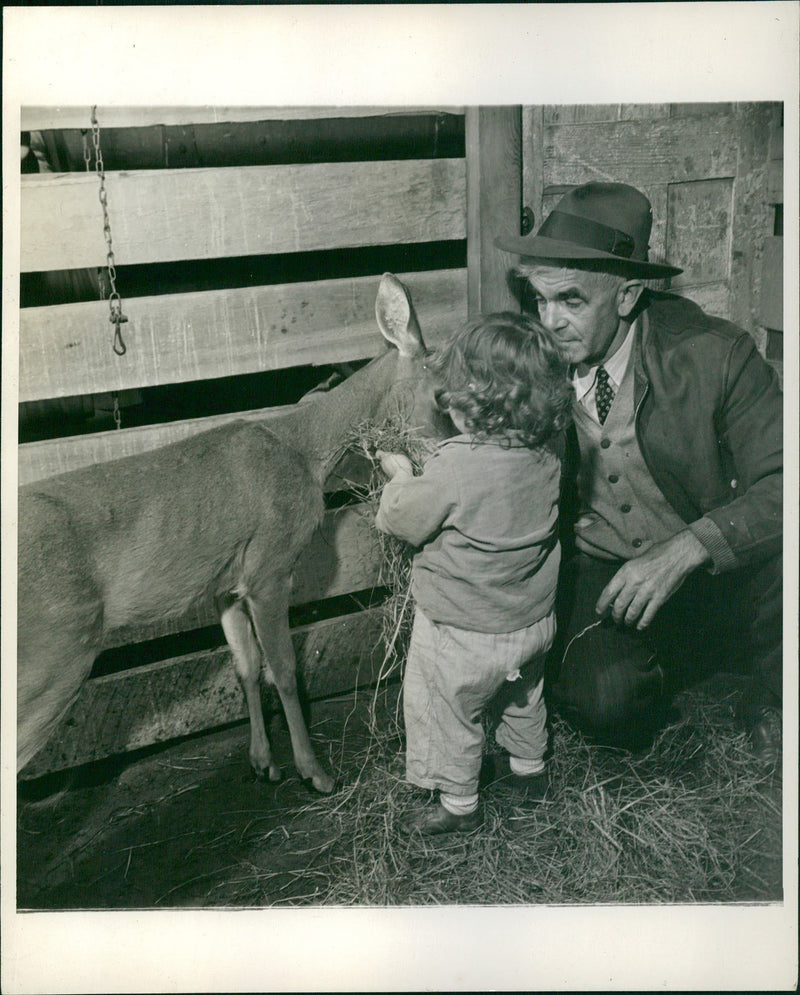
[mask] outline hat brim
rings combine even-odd
[[[541,236],[499,236],[494,239],[494,245],[502,250],[526,258],[541,258],[571,260],[602,259],[612,261],[632,277],[651,278],[661,278],[678,275],[684,271],[680,268],[663,264],[626,258],[606,252],[572,243]]]

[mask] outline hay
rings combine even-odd
[[[642,756],[594,745],[557,718],[553,721],[552,791],[547,802],[523,808],[511,789],[498,786],[483,791],[484,825],[469,835],[432,838],[406,835],[399,826],[403,812],[427,794],[404,783],[403,743],[396,729],[393,696],[380,692],[372,699],[368,741],[355,749],[351,737],[337,763],[342,788],[334,796],[316,799],[296,812],[284,853],[303,862],[296,874],[305,881],[304,897],[276,895],[273,889],[250,886],[249,901],[261,905],[379,906],[622,903],[708,903],[779,900],[781,896],[780,777],[757,762],[733,725],[729,704],[701,687],[679,697],[682,719],[665,730]],[[309,899],[307,886],[313,879],[314,895]]]
[[[427,794],[405,783],[402,729],[397,713],[397,682],[382,680],[371,695],[361,735],[356,714],[364,704],[356,694],[351,729],[346,721],[337,756],[330,757],[341,787],[333,796],[316,799],[295,812],[281,851],[296,867],[277,893],[273,884],[287,871],[267,871],[246,880],[247,904],[273,905],[369,906],[618,903],[709,903],[781,899],[781,788],[779,772],[769,772],[755,759],[732,721],[738,686],[723,682],[723,695],[713,681],[677,697],[681,719],[664,730],[645,754],[595,746],[557,717],[552,720],[551,792],[546,802],[523,808],[511,789],[498,784],[482,792],[484,826],[470,835],[428,838],[404,835],[399,824],[404,811]],[[386,563],[381,581],[393,591],[385,607],[383,678],[400,676],[413,610],[409,589],[410,549],[391,536],[380,536]],[[371,459],[375,472],[361,497],[376,506],[385,481],[373,456],[376,449],[405,452],[418,468],[430,448],[396,424],[359,429],[352,447]],[[269,867],[270,856],[265,851],[255,863]]]

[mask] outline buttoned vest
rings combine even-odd
[[[652,479],[639,448],[635,433],[633,397],[633,352],[604,425],[598,424],[576,398],[573,404],[573,412],[581,453],[581,467],[579,476],[580,512],[575,528],[576,547],[589,555],[606,559],[629,559],[642,553],[655,543],[669,538],[685,528],[685,524],[671,507]]]

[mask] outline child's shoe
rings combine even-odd
[[[492,755],[485,758],[481,769],[481,786],[491,788],[508,788],[520,801],[531,802],[540,802],[545,800],[550,788],[550,780],[548,768],[538,773],[527,775],[521,775],[511,771],[509,756],[505,754],[501,756]]]
[[[449,812],[438,800],[435,805],[422,806],[410,810],[400,821],[400,827],[407,833],[419,832],[425,835],[436,835],[454,832],[462,833],[471,832],[479,828],[483,820],[480,808],[469,814],[460,815]]]

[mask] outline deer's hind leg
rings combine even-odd
[[[320,766],[313,749],[299,700],[296,672],[296,659],[291,641],[288,619],[288,599],[285,593],[278,597],[253,592],[248,594],[246,600],[257,638],[263,650],[265,659],[279,694],[288,725],[296,768],[303,779],[310,779],[315,789],[326,795],[333,790],[335,780]]]
[[[250,721],[250,739],[249,756],[252,769],[257,777],[262,778],[266,775],[272,781],[279,781],[282,773],[273,760],[264,722],[259,683],[262,655],[249,617],[242,602],[232,602],[221,608],[220,621],[232,654],[235,668],[244,692]]]

